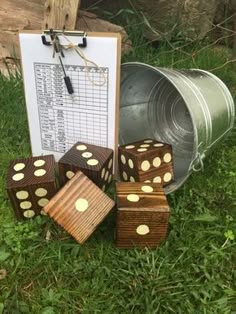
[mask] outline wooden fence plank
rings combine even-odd
[[[42,28],[45,29],[53,28],[55,29],[59,29],[74,30],[76,26],[77,17],[80,4],[80,0],[46,0],[45,3],[44,19]]]

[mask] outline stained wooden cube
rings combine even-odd
[[[46,156],[41,156],[15,160],[10,162],[8,170],[6,186],[8,194],[15,212],[17,218],[31,218],[39,213],[44,214],[43,207],[47,204],[49,200],[57,191],[55,175],[55,163],[53,154]]]
[[[80,243],[84,243],[111,210],[114,206],[114,201],[112,200],[103,192],[89,179],[80,171],[78,171],[51,200],[44,209],[46,213],[60,225]]]
[[[108,186],[111,182],[113,177],[113,151],[110,149],[84,143],[78,142],[59,160],[59,177],[60,185],[63,186],[67,181],[73,177],[75,173],[79,170],[81,171],[88,177],[99,187],[104,191],[105,191]]]
[[[161,183],[164,187],[173,181],[173,164],[172,147],[168,144],[159,142],[155,140],[151,139],[147,139],[140,141],[121,146],[119,148],[119,165],[120,175],[123,181],[137,182],[148,182]]]
[[[167,231],[169,216],[169,208],[166,197],[160,184],[156,183],[124,182],[116,183],[117,201],[117,209],[116,243],[119,248],[146,247],[153,248],[157,246],[165,239]]]

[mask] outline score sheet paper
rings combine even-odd
[[[54,154],[56,161],[78,141],[110,148],[116,151],[118,143],[118,119],[119,115],[118,104],[119,94],[120,38],[117,34],[107,36],[105,34],[87,35],[87,48],[81,48],[87,59],[96,63],[99,68],[89,62],[86,67],[84,60],[73,50],[63,50],[66,57],[62,59],[66,73],[70,77],[74,91],[71,96],[68,92],[64,80],[64,74],[57,53],[53,59],[53,47],[42,45],[41,34],[20,33],[20,42],[23,72],[25,93],[32,152],[33,156]],[[76,45],[81,42],[81,36],[65,36]],[[63,37],[59,37],[62,44],[68,44]]]

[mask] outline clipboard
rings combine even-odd
[[[57,162],[77,141],[109,148],[114,150],[115,161],[117,156],[119,129],[120,72],[121,54],[121,36],[117,33],[107,33],[87,32],[86,37],[86,46],[80,47],[88,60],[92,60],[94,64],[86,64],[73,49],[64,50],[63,65],[66,74],[70,77],[74,92],[70,95],[63,80],[63,70],[59,60],[53,54],[53,50],[51,45],[42,44],[42,35],[49,36],[49,30],[43,32],[37,31],[24,31],[19,33],[25,95],[32,155],[35,156],[53,154]],[[84,44],[85,33],[75,31],[62,33],[61,30],[56,31],[61,42],[65,44],[65,38],[75,45]],[[105,84],[93,84],[101,81],[105,77]]]

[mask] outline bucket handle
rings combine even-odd
[[[206,150],[202,152],[202,153],[201,155],[199,151],[198,151],[196,156],[194,160],[191,163],[189,167],[189,173],[192,169],[192,171],[197,172],[198,172],[204,169],[204,165],[203,160],[205,158],[205,154]],[[202,141],[198,146],[198,150],[200,148],[203,143]]]
[[[197,155],[192,164],[190,167],[190,169],[194,171],[194,172],[198,172],[204,169],[204,165],[203,160],[205,158],[205,154],[203,153],[204,154],[200,154],[198,151]]]
[[[189,172],[194,171],[194,172],[198,172],[204,169],[204,165],[203,160],[205,158],[205,154],[206,150],[204,150],[200,155],[199,150],[196,155],[196,156],[192,162],[191,163],[189,167]],[[203,142],[201,142],[198,146],[198,151],[201,146],[202,146]]]

